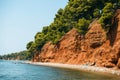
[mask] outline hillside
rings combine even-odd
[[[69,64],[79,64],[90,65],[106,67],[110,68],[112,67],[116,67],[120,68],[120,36],[119,38],[120,30],[120,10],[117,10],[117,11],[114,17],[115,21],[113,21],[113,28],[111,28],[107,35],[109,37],[106,37],[106,32],[102,28],[101,24],[100,24],[96,21],[90,28],[84,38],[83,36],[79,34],[78,30],[74,28],[64,35],[59,41],[56,45],[51,44],[51,42],[46,43],[43,47],[41,51],[42,52],[40,52],[34,56],[33,61],[48,62],[66,63]]]
[[[57,44],[57,43],[62,36],[73,28],[76,28],[80,34],[85,35],[88,30],[88,28],[91,22],[92,22],[96,19],[98,19],[98,21],[103,27],[106,31],[108,31],[111,25],[111,19],[113,16],[115,12],[115,11],[119,6],[119,4],[120,2],[116,0],[115,1],[111,0],[104,0],[100,1],[96,0],[69,0],[69,1],[65,8],[63,9],[59,9],[56,15],[55,16],[54,21],[48,26],[44,26],[42,31],[36,33],[34,41],[30,41],[27,45],[27,49],[32,53],[37,52],[35,51],[40,51],[44,44],[50,41],[53,43],[51,44]]]
[[[42,32],[38,32],[35,36],[35,40],[28,43],[27,46],[28,51],[33,55],[33,61],[36,62],[40,61],[41,62],[55,62],[59,63],[78,64],[83,64],[88,65],[101,66],[110,68],[112,67],[116,67],[120,68],[120,64],[119,39],[119,29],[120,21],[119,23],[120,15],[119,5],[120,1],[118,0],[115,1],[111,0],[104,0],[100,1],[96,0],[69,0],[69,1],[65,8],[63,9],[59,9],[57,13],[53,23],[52,22],[49,26],[43,27],[43,28]]]
[[[0,59],[9,60],[31,60],[32,56],[28,51],[24,50],[24,51],[17,52],[9,54],[2,55],[1,54]]]

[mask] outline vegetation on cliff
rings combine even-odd
[[[31,41],[27,44],[27,48],[30,53],[31,51],[31,54],[32,56],[35,51],[40,51],[44,44],[49,41],[52,41],[53,44],[56,44],[63,35],[74,27],[78,29],[79,33],[83,35],[88,31],[88,28],[90,24],[93,20],[97,18],[100,23],[102,24],[104,29],[108,31],[111,26],[111,19],[115,10],[119,7],[120,0],[69,0],[69,1],[65,8],[63,9],[60,8],[55,16],[54,21],[48,26],[43,27],[43,30],[35,35],[35,40],[33,41]]]

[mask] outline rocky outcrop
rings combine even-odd
[[[89,46],[93,48],[95,48],[101,46],[106,40],[106,34],[104,30],[102,29],[101,24],[100,24],[96,22],[89,30],[86,35],[85,38],[86,36],[86,40]]]
[[[33,61],[48,62],[66,63],[69,64],[81,64],[95,66],[109,67],[108,68],[116,67],[120,68],[120,35],[120,10],[118,10],[113,18],[112,25],[109,32],[107,34],[104,30],[101,25],[96,20],[91,26],[85,36],[79,34],[79,32],[74,28],[63,36],[56,45],[54,45],[50,42],[46,43],[43,47],[41,51],[34,55]]]
[[[40,52],[35,52],[33,60],[35,62],[41,61],[42,62],[50,62],[52,58],[53,60],[54,58],[54,54],[53,54],[55,50],[54,48],[56,47],[50,42],[49,42],[45,44]]]

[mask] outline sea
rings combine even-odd
[[[94,72],[83,71],[70,69],[62,68],[49,67],[45,66],[41,66],[28,64],[24,64],[22,60],[22,62],[20,61],[12,61],[4,60],[0,60],[0,80],[120,80],[120,76],[115,75],[111,74],[102,73]]]

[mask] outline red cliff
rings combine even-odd
[[[112,25],[109,31],[108,32],[104,31],[104,30],[101,25],[96,21],[89,27],[89,31],[87,32],[85,36],[79,34],[79,32],[74,28],[63,36],[56,45],[54,45],[50,42],[46,43],[43,47],[41,51],[41,52],[36,53],[34,56],[33,61],[46,62],[66,63],[69,64],[82,64],[94,66],[98,66],[107,67],[109,68],[116,67],[120,68],[120,10],[118,10],[113,18],[112,23]]]

